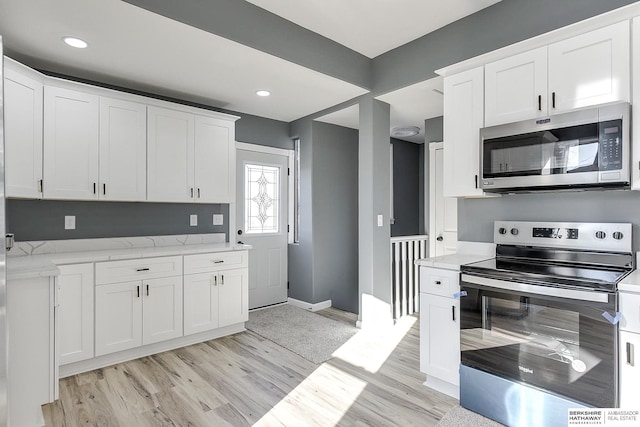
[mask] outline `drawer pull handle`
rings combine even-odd
[[[436,280],[435,283],[437,285],[441,285],[441,281],[440,280]]]
[[[627,364],[631,366],[634,366],[634,347],[632,343],[628,342],[627,341],[626,346]]]
[[[213,263],[218,264],[224,263],[224,260],[212,260]]]
[[[151,269],[147,267],[145,268],[139,268],[135,270],[138,272],[148,271]]]

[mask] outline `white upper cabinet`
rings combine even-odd
[[[148,107],[148,200],[153,201],[176,202],[223,203],[232,202],[234,193],[233,182],[230,178],[235,164],[235,151],[233,145],[235,137],[235,125],[232,121],[196,115],[180,111],[156,107]]]
[[[234,190],[230,178],[230,167],[235,164],[235,150],[232,145],[235,139],[235,126],[233,122],[202,116],[195,116],[195,139],[194,180],[196,189],[195,201],[206,203],[228,203],[233,201]]]
[[[624,21],[542,47],[490,63],[485,65],[485,126],[489,126],[550,115],[578,108],[610,102],[630,100],[629,71],[629,22]]]
[[[631,188],[634,190],[640,190],[640,113],[634,110],[632,115],[631,132],[632,143],[631,150],[632,158],[631,171]],[[631,84],[633,89],[632,100],[636,107],[640,104],[640,17],[635,17],[633,21],[632,63],[632,72],[633,80]]]
[[[549,45],[548,52],[549,71],[548,78],[550,99],[549,113],[553,114],[581,107],[609,102],[630,100],[630,38],[629,21],[625,21],[605,27]]]
[[[148,106],[148,117],[147,151],[148,161],[148,200],[159,202],[192,202],[195,192],[193,180],[194,138],[194,118],[193,114],[168,109]]]
[[[99,198],[103,200],[126,201],[144,201],[146,197],[146,106],[142,104],[105,97],[100,97],[100,134],[99,157]]]
[[[485,126],[489,126],[543,116],[547,115],[547,48],[543,47],[490,63],[485,66]]]
[[[43,138],[42,134],[43,118],[43,86],[42,79],[35,73],[22,68],[9,61],[5,61],[4,96],[5,166],[5,184],[7,197],[35,198],[42,198],[42,168]]]
[[[50,86],[44,87],[44,197],[48,199],[81,199],[88,200],[97,199],[98,173],[98,147],[99,97],[92,94]]]
[[[482,190],[478,188],[479,158],[479,131],[484,121],[484,85],[483,66],[474,69],[450,76],[444,78],[444,116],[443,171],[444,175],[443,186],[444,197],[476,197],[484,195]]]

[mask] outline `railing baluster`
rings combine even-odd
[[[392,309],[393,315],[396,320],[403,316],[412,314],[419,311],[419,267],[415,265],[415,261],[427,256],[426,249],[427,235],[416,235],[418,236],[395,237],[391,239],[391,254],[392,282],[391,287]]]

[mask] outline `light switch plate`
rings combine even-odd
[[[213,225],[223,225],[224,223],[224,218],[223,214],[213,214]]]
[[[377,217],[377,225],[378,227],[382,227],[383,225],[383,216],[382,214],[378,214]]]
[[[191,215],[190,216],[190,226],[197,226],[198,224],[198,216],[197,214],[193,214]]]
[[[76,227],[76,217],[74,216],[65,216],[65,222],[64,224],[65,230],[74,230]]]

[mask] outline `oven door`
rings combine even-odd
[[[461,365],[492,374],[501,378],[536,388],[589,406],[605,408],[617,407],[617,327],[603,316],[604,311],[615,316],[616,308],[616,296],[612,293],[597,292],[532,285],[477,276],[463,273],[461,277],[461,290],[466,291],[466,296],[460,298],[461,328]]]

